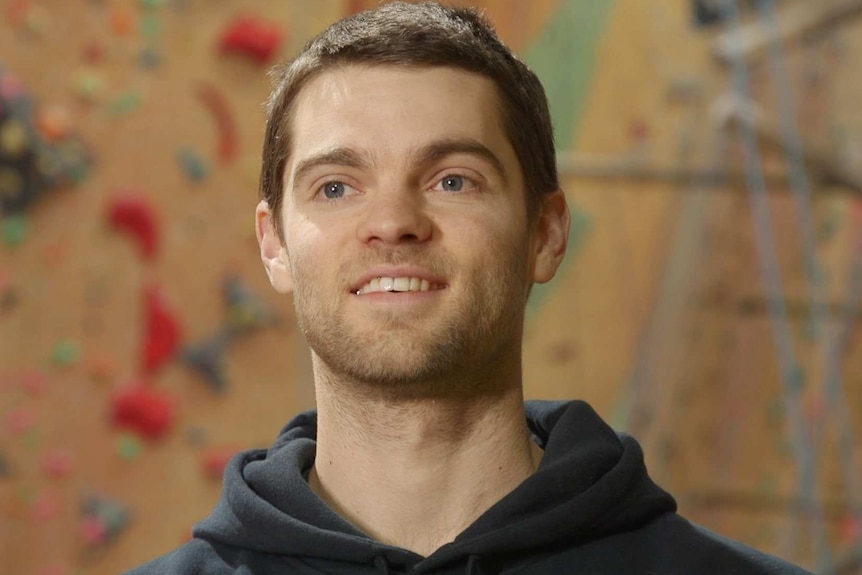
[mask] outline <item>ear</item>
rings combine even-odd
[[[257,206],[255,216],[255,230],[260,249],[261,257],[264,267],[273,288],[280,293],[286,294],[292,292],[292,279],[287,251],[275,227],[274,215],[265,201],[261,201]]]
[[[533,234],[533,249],[532,281],[538,283],[546,283],[553,278],[565,254],[568,241],[570,222],[570,215],[565,195],[561,190],[557,190],[542,198],[537,220]]]

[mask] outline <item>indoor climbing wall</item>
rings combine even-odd
[[[701,2],[686,0],[487,0],[469,3],[485,8],[501,34],[541,75],[551,103],[564,181],[573,216],[569,254],[556,280],[533,291],[525,344],[525,389],[529,398],[584,398],[618,428],[642,440],[651,474],[677,496],[683,513],[708,527],[824,573],[858,573],[862,540],[858,440],[862,434],[862,367],[855,322],[862,280],[862,115],[862,78],[852,64],[862,56],[862,3],[857,0]],[[123,571],[181,544],[218,499],[222,465],[236,450],[268,445],[290,416],[314,405],[308,354],[294,324],[291,303],[271,290],[259,263],[253,225],[269,65],[296,53],[313,34],[340,17],[377,4],[377,0],[254,2],[250,0],[111,0],[70,2],[0,0],[0,560],[5,572],[40,575],[107,575]]]

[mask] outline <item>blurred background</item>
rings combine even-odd
[[[862,500],[858,440],[862,434],[862,358],[856,322],[862,280],[862,0],[479,0],[505,40],[535,69],[545,84],[554,117],[561,172],[573,215],[571,247],[557,279],[533,292],[525,342],[525,387],[528,398],[586,399],[618,429],[642,441],[651,475],[677,496],[683,514],[709,528],[822,573],[862,573]],[[0,0],[0,564],[3,572],[27,575],[105,575],[119,573],[182,544],[219,498],[222,465],[238,449],[268,446],[291,415],[314,405],[308,352],[294,325],[291,302],[270,290],[260,264],[252,226],[270,65],[296,54],[307,40],[335,19],[377,4],[377,0],[75,0]]]

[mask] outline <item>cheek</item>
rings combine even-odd
[[[493,257],[504,260],[514,255],[511,250],[523,250],[527,240],[527,233],[525,223],[522,219],[511,213],[500,213],[484,222],[484,224],[478,223],[474,228],[477,232],[478,241],[488,246],[488,250],[494,250]]]
[[[307,219],[294,218],[290,223],[286,235],[288,254],[296,291],[312,296],[315,292],[339,290],[347,269],[352,261],[348,252],[346,236],[335,226],[322,226]]]
[[[324,236],[323,228],[306,217],[295,213],[285,219],[285,236],[286,242],[292,253],[305,254],[318,249]]]
[[[525,241],[525,233],[522,222],[516,220],[513,214],[503,210],[488,211],[475,214],[461,214],[446,221],[441,220],[439,228],[448,239],[443,240],[450,248],[467,257],[473,256],[482,260],[505,260],[512,255],[511,250]]]
[[[314,242],[310,242],[308,237],[294,234],[286,238],[286,249],[292,274],[298,289],[302,289],[304,283],[303,278],[314,277],[316,267],[315,261],[321,257],[315,255],[315,246]]]

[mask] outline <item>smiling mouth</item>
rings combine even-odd
[[[356,295],[363,295],[372,293],[389,292],[421,292],[434,291],[444,289],[445,285],[414,277],[378,277],[371,280],[353,293]]]

